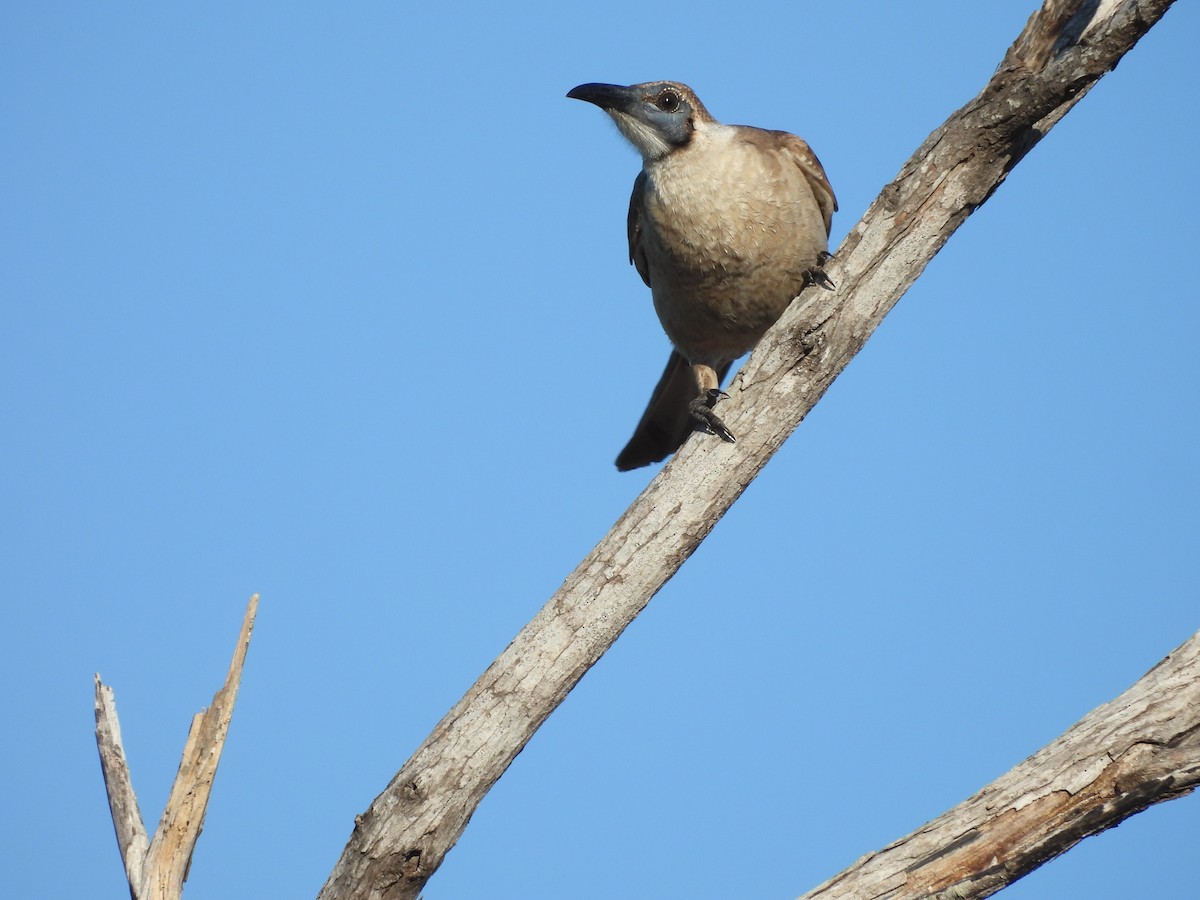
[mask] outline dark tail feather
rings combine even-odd
[[[627,471],[661,461],[680,447],[694,428],[693,421],[688,408],[690,402],[697,396],[698,388],[690,366],[678,352],[673,350],[661,377],[631,439],[615,460],[618,471]],[[726,364],[717,371],[719,379],[723,380],[730,366]]]

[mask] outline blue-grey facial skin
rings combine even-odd
[[[589,102],[607,111],[622,113],[635,119],[652,130],[668,145],[676,147],[686,145],[693,131],[693,110],[687,99],[676,90],[674,85],[668,82],[652,82],[628,86],[594,83],[584,84],[572,89],[566,96]]]

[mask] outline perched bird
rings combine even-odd
[[[655,310],[675,350],[630,441],[615,460],[622,472],[656,462],[678,449],[693,429],[699,426],[732,443],[734,436],[712,409],[721,396],[720,385],[732,362],[750,350],[809,282],[833,287],[821,267],[827,258],[828,234],[837,202],[822,166],[805,141],[787,132],[718,124],[687,85],[664,81],[625,86],[591,83],[574,87],[566,96],[595,104],[606,112],[642,156],[643,168],[634,183],[627,222],[630,260],[652,292]]]

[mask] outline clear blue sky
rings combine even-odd
[[[653,471],[618,475],[611,462],[636,422],[668,352],[644,287],[626,261],[624,214],[638,160],[601,112],[563,96],[582,81],[687,80],[719,119],[799,132],[818,152],[838,193],[837,242],[923,138],[984,84],[1035,2],[642,4],[614,0],[602,5],[203,4],[8,4],[1,14],[0,407],[0,581],[7,732],[0,748],[7,897],[126,897],[92,740],[92,672],[114,685],[141,808],[153,828],[175,771],[190,717],[221,684],[248,594],[262,592],[259,626],[186,896],[223,899],[315,896],[361,812],[434,725],[644,486]],[[1198,5],[1180,2],[963,227],[742,500],[515,761],[426,890],[426,898],[792,898],[971,794],[1129,685],[1200,626],[1196,240],[1200,146],[1194,105]],[[1004,896],[1015,898],[1193,896],[1200,881],[1200,803],[1194,796],[1146,812],[1035,873]]]

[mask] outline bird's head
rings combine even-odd
[[[638,150],[647,162],[662,158],[673,150],[687,145],[696,129],[714,121],[692,90],[682,83],[659,81],[625,86],[595,83],[579,85],[568,92],[567,97],[593,103],[609,114],[625,136]]]

